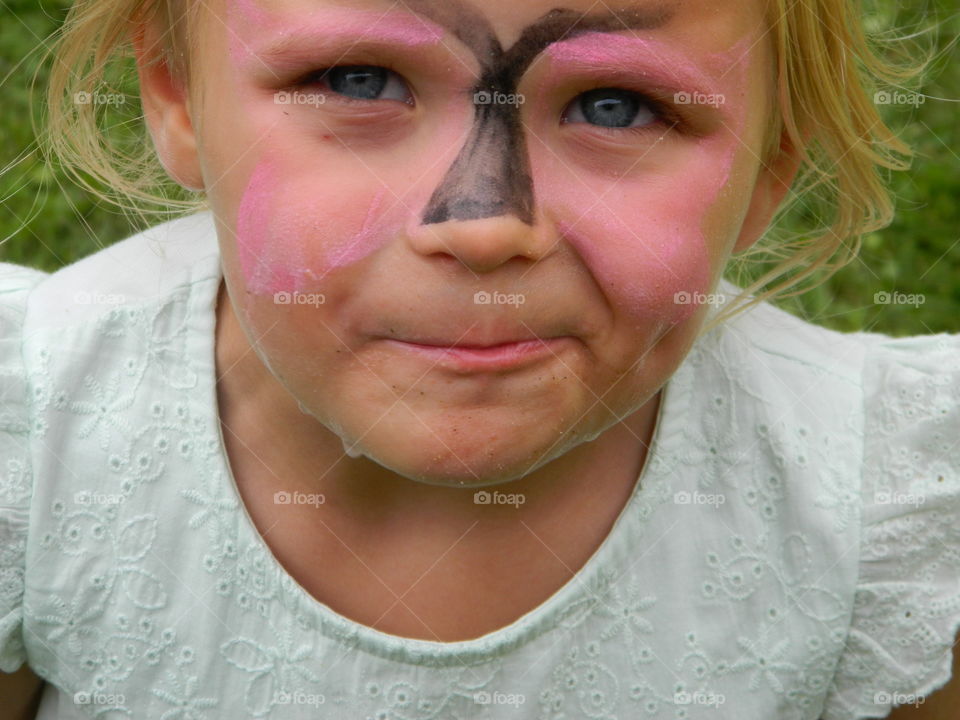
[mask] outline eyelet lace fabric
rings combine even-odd
[[[47,683],[38,718],[56,718],[356,718],[414,720],[520,717],[546,720],[723,717],[846,720],[887,716],[893,703],[940,688],[950,677],[950,651],[960,618],[960,335],[895,339],[873,334],[845,335],[814,327],[764,304],[700,339],[667,385],[653,444],[632,495],[600,548],[559,591],[510,625],[475,640],[446,643],[395,637],[351,621],[310,596],[277,562],[240,500],[220,435],[214,380],[215,303],[221,278],[214,226],[206,212],[153,228],[50,276],[0,264],[0,670],[11,672],[26,661]]]

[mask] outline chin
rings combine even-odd
[[[397,474],[419,483],[446,487],[477,488],[505,484],[522,478],[564,452],[567,448],[551,439],[531,437],[531,433],[522,431],[502,432],[502,437],[492,440],[489,432],[469,436],[447,430],[434,435],[421,425],[421,431],[412,436],[408,428],[404,443],[388,442],[377,448],[375,441],[362,449],[365,456]]]

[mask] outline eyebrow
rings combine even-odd
[[[659,28],[668,23],[675,14],[678,5],[662,2],[655,4],[646,3],[619,9],[607,8],[597,13],[581,12],[563,8],[553,9],[525,28],[520,37],[507,52],[510,62],[526,68],[532,60],[554,42],[586,32],[621,32],[627,30],[650,30]],[[459,0],[444,0],[438,3],[433,0],[405,0],[404,5],[410,10],[449,30],[474,52],[478,59],[487,58],[505,52],[494,33],[487,18],[474,7]]]
[[[652,72],[684,89],[709,94],[716,82],[698,63],[693,61],[687,54],[664,42],[642,37],[627,35],[602,35],[598,33],[588,32],[573,38],[564,39],[550,46],[546,53],[553,63],[559,63],[561,67],[584,68],[593,71],[599,71],[612,76],[631,74],[638,70],[645,75]]]
[[[554,9],[524,29],[520,37],[505,53],[504,65],[509,71],[511,80],[515,81],[526,72],[537,57],[554,44],[572,39],[585,34],[611,34],[629,31],[657,29],[667,24],[674,14],[675,8],[663,5],[647,6],[616,10],[608,9],[604,12],[587,14],[567,9]]]
[[[675,16],[676,4],[645,4],[590,13],[561,8],[551,10],[523,30],[519,39],[505,51],[493,31],[487,18],[473,6],[458,0],[405,0],[404,7],[411,12],[389,10],[382,12],[348,8],[325,8],[317,12],[328,27],[302,28],[271,43],[267,41],[253,52],[263,59],[276,63],[297,53],[306,43],[314,47],[349,41],[357,45],[398,44],[416,46],[440,43],[445,28],[466,45],[483,65],[485,57],[505,56],[501,66],[510,69],[510,76],[515,79],[523,74],[536,57],[553,44],[586,33],[620,33],[630,30],[650,30],[662,27]]]
[[[280,39],[267,39],[253,52],[264,59],[279,61],[306,46],[314,50],[319,46],[341,44],[345,41],[358,45],[385,44],[401,44],[411,46],[421,46],[439,43],[444,33],[441,27],[405,12],[389,11],[384,13],[348,8],[326,8],[315,14],[324,22],[322,26],[309,26],[306,22],[299,28],[291,32],[284,32]]]

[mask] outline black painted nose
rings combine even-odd
[[[513,214],[528,225],[533,225],[534,209],[534,197],[530,166],[519,108],[516,103],[506,103],[512,96],[501,92],[491,93],[479,88],[474,96],[476,110],[474,125],[466,142],[441,183],[434,192],[423,216],[423,224],[434,224],[454,220],[470,220]]]

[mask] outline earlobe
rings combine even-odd
[[[204,185],[197,147],[196,135],[190,115],[188,102],[189,94],[176,80],[163,51],[163,45],[154,23],[144,20],[131,33],[136,59],[142,105],[145,119],[161,164],[173,180],[187,189],[194,191],[203,191]]]
[[[760,167],[750,205],[744,218],[738,238],[733,249],[734,254],[745,251],[757,241],[767,229],[774,215],[784,200],[798,172],[803,159],[803,149],[795,146],[784,131],[777,154]]]

